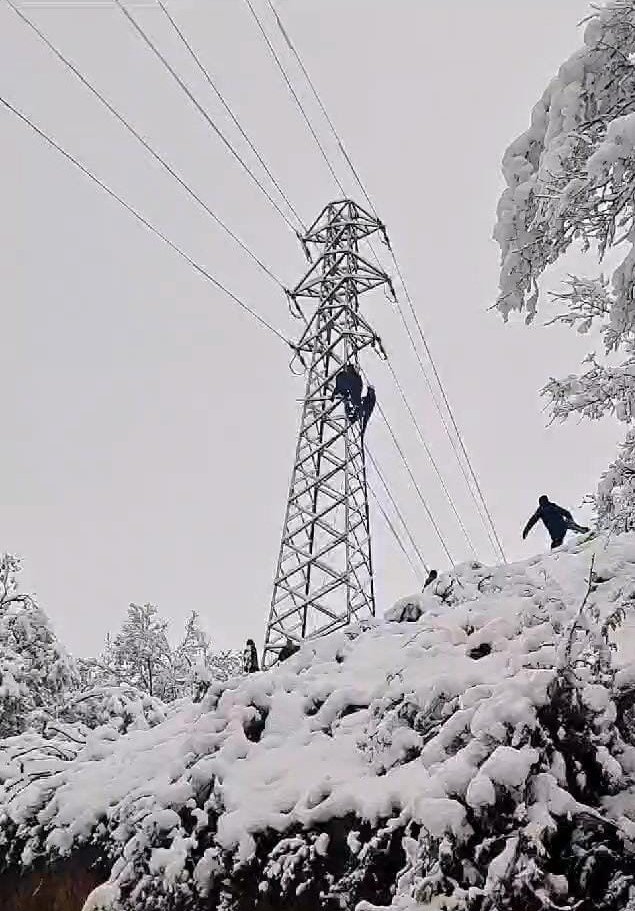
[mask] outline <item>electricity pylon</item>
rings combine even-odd
[[[263,666],[273,665],[288,638],[294,643],[322,635],[375,614],[372,560],[364,447],[360,421],[351,419],[341,397],[332,398],[336,375],[345,364],[359,369],[359,353],[372,346],[385,358],[379,337],[359,312],[359,295],[386,284],[395,297],[389,277],[359,253],[360,242],[377,233],[388,243],[383,224],[351,200],[342,200],[328,204],[301,240],[308,257],[313,246],[319,255],[299,284],[289,294],[291,310],[306,323],[294,354],[308,375],[265,642]],[[317,305],[307,314],[300,304],[301,299]]]

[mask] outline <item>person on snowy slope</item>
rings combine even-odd
[[[577,525],[569,511],[549,500],[545,494],[539,498],[539,504],[538,508],[528,521],[523,531],[522,538],[526,538],[529,532],[540,519],[543,523],[551,536],[551,548],[553,549],[561,545],[568,530],[584,533],[589,531],[588,527]]]
[[[299,646],[292,641],[288,636],[286,640],[280,651],[278,658],[279,662],[285,661],[299,650]]]
[[[243,669],[246,674],[257,672],[259,669],[258,657],[256,647],[253,639],[248,638],[243,653]]]
[[[436,580],[438,576],[438,573],[436,569],[431,569],[429,572],[424,584],[423,589],[424,590]]]

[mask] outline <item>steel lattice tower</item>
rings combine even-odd
[[[317,247],[318,257],[299,284],[288,295],[296,315],[304,320],[306,326],[294,350],[308,376],[264,649],[263,666],[273,665],[288,637],[293,642],[322,635],[352,622],[374,616],[375,610],[365,459],[360,421],[350,422],[341,399],[331,400],[336,374],[346,364],[359,368],[359,352],[371,346],[384,356],[379,338],[359,311],[359,295],[383,285],[393,291],[389,277],[359,253],[360,242],[378,232],[387,243],[384,225],[351,200],[329,203],[302,239],[305,252]],[[301,299],[316,307],[308,315],[300,305]]]

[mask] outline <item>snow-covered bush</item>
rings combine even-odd
[[[149,695],[166,703],[182,697],[201,698],[213,681],[223,681],[243,672],[239,654],[230,650],[217,652],[212,649],[210,637],[201,626],[199,615],[193,611],[187,619],[182,639],[173,647],[167,636],[167,621],[159,615],[157,608],[151,604],[140,605],[130,604],[125,620],[120,631],[113,637],[109,635],[106,640],[105,648],[97,659],[81,659],[79,663],[84,689],[124,686]]]
[[[194,610],[187,619],[183,637],[174,649],[172,661],[175,693],[180,696],[190,695],[197,699],[201,698],[213,682],[223,682],[244,672],[240,653],[231,650],[213,651],[210,637],[201,626],[199,615]]]
[[[622,422],[632,423],[635,401],[635,0],[612,0],[587,20],[583,47],[565,62],[532,111],[530,128],[511,144],[503,159],[503,171],[507,186],[499,203],[495,236],[502,250],[499,309],[506,319],[513,310],[526,312],[527,321],[534,319],[539,299],[539,282],[545,270],[574,244],[601,260],[609,249],[624,244],[627,250],[608,278],[601,275],[594,279],[573,276],[564,291],[553,296],[566,309],[553,320],[573,326],[582,334],[597,328],[603,337],[603,356],[589,354],[582,375],[550,380],[544,391],[551,401],[553,416],[562,419],[576,413],[594,419],[611,412]],[[618,531],[624,528],[626,496],[630,497],[630,485],[622,483],[632,444],[629,436],[619,460],[604,476],[595,501],[600,526]],[[610,489],[615,481],[617,509]]]
[[[138,605],[131,602],[121,629],[113,639],[109,639],[102,660],[104,671],[118,684],[123,683],[164,700],[174,698],[171,662],[171,650],[167,635],[167,621],[159,617],[157,608],[153,604]]]
[[[137,730],[151,727],[165,719],[166,713],[165,704],[155,697],[129,686],[128,685],[96,687],[73,694],[60,712],[59,719],[66,724],[89,730],[104,726],[109,726],[119,733],[124,734],[131,730]]]
[[[0,557],[0,738],[18,734],[29,728],[43,730],[51,719],[57,716],[69,689],[78,684],[78,675],[72,661],[57,640],[46,616],[31,595],[19,591],[18,580],[20,561],[15,556],[5,554]]]
[[[491,568],[472,563],[456,570],[396,608],[409,622],[375,622],[365,629],[351,627],[311,643],[275,669],[212,685],[201,703],[176,703],[162,723],[110,739],[96,728],[72,758],[41,756],[21,773],[12,760],[0,788],[0,868],[22,869],[42,858],[73,857],[86,845],[98,846],[109,876],[86,903],[86,911],[204,911],[313,911],[317,909],[453,909],[457,911],[537,911],[559,907],[619,911],[635,907],[635,666],[629,660],[625,630],[635,597],[635,534],[576,545],[525,563]]]

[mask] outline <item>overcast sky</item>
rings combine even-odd
[[[24,586],[34,589],[61,637],[75,653],[95,653],[131,602],[155,602],[176,630],[191,609],[198,610],[218,646],[241,646],[248,634],[261,641],[268,609],[304,383],[290,374],[286,349],[6,111],[0,111],[2,312],[0,492],[0,546],[24,557]],[[564,329],[507,324],[488,309],[496,297],[498,250],[490,236],[502,183],[499,162],[506,146],[527,124],[531,108],[561,63],[582,41],[576,24],[589,11],[585,0],[454,0],[282,0],[280,9],[389,230],[431,347],[508,555],[517,560],[547,546],[542,528],[523,543],[519,534],[540,493],[576,508],[611,458],[620,432],[611,422],[548,427],[539,391],[547,377],[574,371],[591,343]],[[113,4],[44,2],[23,8],[289,286],[298,281],[307,266],[297,239],[254,187]],[[289,336],[299,331],[280,291],[240,252],[51,54],[4,3],[0,2],[1,91],[191,254]],[[311,221],[337,190],[271,61],[243,0],[179,0],[170,7],[306,221]],[[394,308],[380,295],[364,301],[365,314],[380,331],[482,559],[493,559]],[[377,389],[457,561],[470,555],[382,363],[370,364]],[[373,421],[367,435],[428,562],[441,568],[448,564],[379,421]],[[418,583],[377,515],[373,513],[379,613]],[[132,8],[232,139],[227,119],[152,4],[137,3]],[[334,158],[337,152],[320,123],[321,134]],[[270,24],[264,0],[253,0]]]

